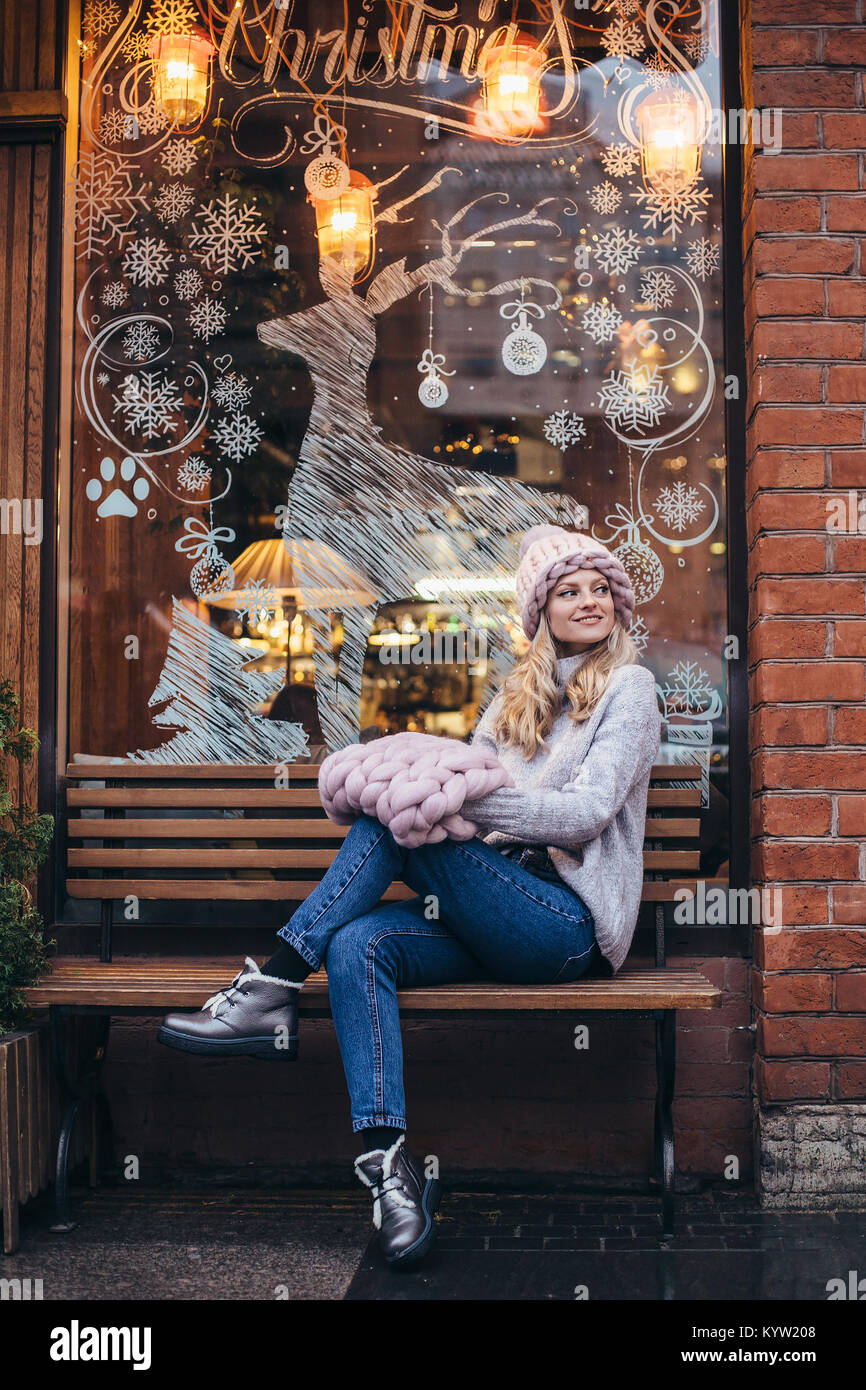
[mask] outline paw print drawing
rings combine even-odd
[[[117,471],[114,461],[109,457],[104,457],[100,464],[100,478],[94,477],[87,482],[85,490],[87,498],[92,502],[98,502],[97,515],[103,518],[116,515],[134,517],[138,511],[135,499],[142,502],[150,493],[150,484],[145,476],[136,477],[137,465],[135,458],[128,456],[122,460],[119,471],[122,482],[127,484],[132,480],[131,496],[118,485],[104,496],[106,486],[112,483]]]

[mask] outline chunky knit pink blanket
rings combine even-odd
[[[360,812],[376,818],[391,831],[397,844],[411,848],[445,839],[469,840],[477,833],[478,825],[459,814],[463,803],[504,786],[514,786],[512,778],[493,753],[454,739],[413,732],[385,736],[366,744],[352,744],[329,755],[321,764],[318,781],[321,801],[331,821],[348,825]]]

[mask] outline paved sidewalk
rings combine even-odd
[[[850,1270],[865,1273],[866,1212],[762,1213],[751,1196],[720,1191],[678,1199],[678,1234],[668,1248],[662,1245],[658,1199],[642,1197],[446,1193],[439,1218],[437,1248],[418,1271],[399,1274],[386,1267],[372,1238],[371,1203],[363,1191],[234,1188],[178,1191],[105,1187],[73,1193],[78,1229],[67,1235],[51,1234],[52,1204],[45,1196],[25,1208],[21,1249],[0,1263],[2,1278],[42,1279],[44,1300],[398,1300],[636,1300],[725,1299],[826,1301],[828,1280],[848,1280]]]

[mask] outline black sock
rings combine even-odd
[[[261,968],[261,973],[290,981],[302,982],[313,971],[313,967],[292,947],[285,942],[281,942],[275,953]]]
[[[364,1153],[376,1149],[388,1150],[404,1132],[400,1127],[381,1126],[362,1130],[361,1135],[364,1145]]]

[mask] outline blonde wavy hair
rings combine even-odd
[[[500,688],[501,704],[493,720],[492,731],[495,738],[520,749],[526,761],[532,759],[540,746],[549,752],[545,740],[561,711],[560,694],[556,681],[559,651],[549,625],[546,606],[539,614],[539,626],[529,648],[517,661]],[[582,723],[591,715],[605,691],[613,671],[619,667],[638,662],[638,650],[634,641],[616,617],[611,633],[589,649],[588,659],[575,670],[566,686],[565,693],[571,704],[568,716],[576,723]]]

